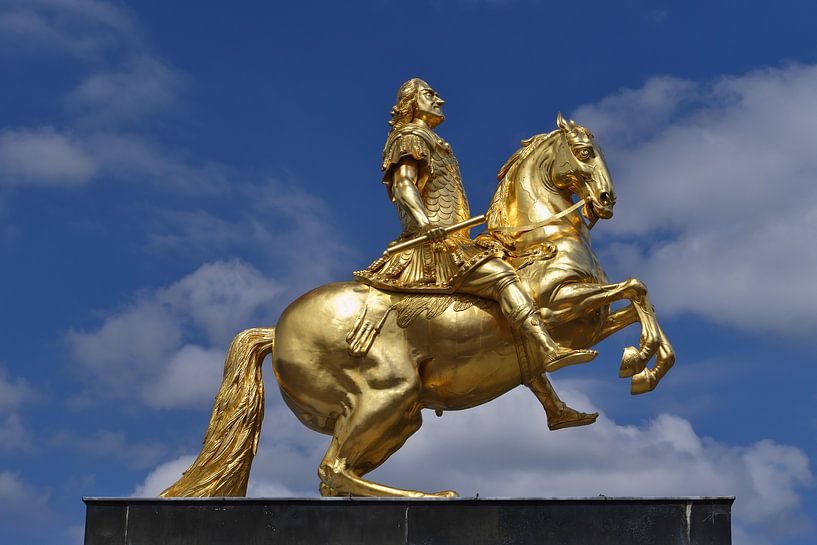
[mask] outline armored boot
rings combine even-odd
[[[539,312],[534,308],[517,327],[517,331],[523,342],[528,357],[534,360],[533,366],[544,372],[553,372],[566,366],[588,362],[594,359],[598,354],[596,350],[582,349],[572,349],[559,345],[554,341],[545,328]]]
[[[561,400],[553,388],[546,374],[569,365],[585,363],[596,357],[597,352],[593,350],[572,350],[555,343],[545,329],[538,311],[529,315],[519,330],[529,359],[535,359],[541,362],[538,368],[535,361],[529,363],[531,379],[526,384],[545,409],[547,417],[548,428],[552,431],[565,428],[588,425],[596,421],[598,413],[586,413],[573,409]]]
[[[521,339],[528,361],[522,366],[523,382],[526,386],[536,377],[545,372],[552,372],[566,366],[589,362],[599,354],[595,350],[571,349],[557,344],[548,333],[537,308],[530,296],[522,288],[517,280],[504,283],[498,296],[502,312],[517,335]]]
[[[562,401],[556,393],[546,375],[542,374],[531,381],[528,386],[532,392],[542,405],[547,415],[547,422],[549,430],[553,431],[565,428],[588,425],[594,423],[599,416],[599,412],[587,413],[575,410]]]
[[[518,313],[516,323],[512,323],[522,341],[527,362],[520,362],[524,383],[532,392],[542,405],[546,412],[548,427],[551,431],[571,427],[589,425],[596,421],[598,413],[586,413],[573,409],[561,400],[553,388],[546,374],[566,366],[591,361],[598,353],[593,350],[573,350],[559,345],[551,338],[546,329],[537,309],[531,304],[523,315],[522,307]]]

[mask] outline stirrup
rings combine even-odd
[[[571,349],[559,346],[549,354],[544,363],[545,371],[549,372],[553,372],[567,366],[590,362],[599,354],[596,350],[584,349]]]

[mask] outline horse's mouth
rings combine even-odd
[[[595,219],[609,219],[613,217],[613,210],[612,206],[601,206],[599,205],[591,199],[586,200],[587,206],[586,208],[591,221]]]

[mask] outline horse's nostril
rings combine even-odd
[[[606,192],[601,192],[600,195],[600,201],[605,205],[609,205],[615,202],[613,197],[610,193]]]

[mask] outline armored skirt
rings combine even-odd
[[[365,283],[381,289],[401,291],[413,291],[443,293],[454,293],[471,271],[487,260],[502,256],[502,250],[498,247],[482,247],[464,235],[454,235],[437,242],[429,243],[399,253],[388,258],[381,258],[373,262],[367,269],[354,272],[355,277]],[[411,237],[406,235],[394,242],[401,242]]]

